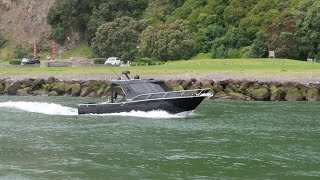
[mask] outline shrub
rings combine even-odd
[[[29,57],[33,56],[32,55],[32,51],[30,49],[26,49],[20,46],[19,46],[14,50],[14,54],[15,58],[19,59]]]
[[[154,59],[145,57],[144,58],[140,58],[134,61],[140,65],[142,65],[142,66],[146,64],[147,62],[149,66],[150,65],[156,65],[157,63]]]
[[[9,64],[14,65],[20,65],[21,64],[21,60],[19,59],[13,59],[9,61]]]
[[[105,58],[98,58],[94,59],[94,64],[104,64],[106,60]]]
[[[241,51],[237,49],[228,49],[228,58],[241,58]]]

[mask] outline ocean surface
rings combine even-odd
[[[161,111],[147,112],[135,112],[104,115],[77,115],[76,105],[80,103],[98,101],[98,99],[74,98],[70,97],[14,97],[0,96],[0,180],[63,179],[67,180],[118,179],[247,179],[320,179],[320,103],[300,102],[243,102],[206,100],[193,112],[188,115],[183,114],[173,115]]]

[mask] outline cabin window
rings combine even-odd
[[[140,83],[136,84],[130,84],[130,86],[135,92],[139,94],[152,93],[165,92],[165,91],[160,84],[156,83]]]

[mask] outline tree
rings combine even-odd
[[[188,30],[188,26],[186,21],[180,20],[176,20],[175,22],[169,23],[159,23],[148,27],[141,35],[140,43],[141,51],[142,55],[148,57],[164,61],[178,59],[187,59],[194,55],[195,51],[195,42],[192,38],[191,34]]]
[[[150,1],[144,13],[144,18],[148,20],[148,22],[152,23],[156,23],[162,21],[162,22],[166,21],[168,16],[177,8],[183,5],[185,1],[186,0],[154,0]]]
[[[248,34],[241,28],[230,28],[225,35],[225,44],[227,48],[230,48],[239,49],[245,46],[249,45],[250,41],[248,37]]]
[[[302,28],[301,28],[304,34],[308,37],[308,41],[310,44],[310,54],[317,54],[320,50],[320,1],[315,1],[310,7],[307,12],[302,24]]]
[[[135,18],[139,18],[142,14],[148,4],[148,0],[90,0],[92,1],[84,0],[56,0],[53,5],[50,9],[47,17],[48,23],[52,26],[53,30],[52,38],[63,44],[67,36],[71,36],[72,40],[76,40],[84,37],[90,42],[94,36],[96,31],[99,26],[107,22],[111,22],[117,18],[125,16],[129,16]]]
[[[221,37],[225,35],[226,30],[227,29],[222,26],[217,25],[214,25],[210,26],[206,29],[203,31],[205,32],[199,31],[199,33],[198,33],[200,37],[198,38],[197,43],[199,47],[199,50],[202,50],[200,51],[206,53],[210,51],[211,51],[213,44],[215,39]]]
[[[141,21],[137,21],[129,17],[122,17],[116,19],[112,22],[105,23],[98,28],[96,35],[92,40],[92,47],[96,53],[106,57],[115,56],[119,57],[123,60],[128,61],[128,60],[132,61],[137,53],[137,47],[138,43],[139,35],[146,26],[145,22]]]
[[[50,9],[47,16],[47,22],[51,25],[53,29],[52,38],[56,40],[58,43],[62,44],[65,42],[67,35],[70,35],[73,41],[74,41],[77,35],[75,34],[85,32],[87,28],[88,17],[90,16],[91,12],[90,5],[90,1],[84,0],[56,0],[52,7]]]
[[[256,38],[251,46],[250,53],[250,57],[253,58],[262,58],[267,56],[268,49],[266,39],[266,34],[262,32],[258,32],[256,35]]]
[[[107,22],[111,22],[118,18],[126,16],[131,17],[138,20],[143,13],[146,8],[147,8],[148,2],[147,0],[100,0],[100,3],[97,3],[93,9],[88,24],[87,37],[90,44],[91,39],[94,37],[98,27]]]
[[[231,0],[230,5],[226,7],[224,13],[223,13],[226,26],[229,27],[229,26],[236,27],[237,27],[241,19],[245,17],[250,9],[254,7],[254,5],[258,2],[255,0],[240,0],[242,1],[236,0]]]
[[[239,24],[243,29],[247,31],[247,32],[250,36],[252,40],[255,39],[255,35],[260,31],[265,31],[268,25],[270,25],[275,18],[280,14],[279,0],[259,0],[257,4],[247,13],[246,17],[240,20],[240,24]]]
[[[300,20],[301,22],[301,17],[298,12],[283,12],[279,17],[274,20],[272,24],[268,27],[267,34],[267,38],[268,46],[269,50],[275,50],[278,57],[287,58],[300,59],[299,42],[300,38],[296,36],[297,34],[298,27]]]
[[[226,41],[224,35],[223,37],[217,38],[213,41],[212,50],[211,48],[212,53],[212,57],[215,58],[227,58],[227,50],[229,50],[225,47]]]

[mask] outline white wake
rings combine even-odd
[[[0,103],[0,107],[10,108],[15,109],[17,109],[29,112],[44,114],[51,115],[77,115],[77,109],[75,108],[68,107],[62,106],[58,104],[41,102],[24,102],[20,101],[18,102],[14,102],[8,101],[10,102],[4,102]]]
[[[119,113],[101,114],[91,114],[89,115],[104,116],[118,116],[131,117],[135,117],[152,118],[156,118],[154,119],[161,118],[165,119],[176,118],[183,118],[187,116],[187,115],[191,113],[191,111],[174,114],[171,114],[165,111],[157,110],[153,111],[147,111],[149,112],[139,111],[123,112]]]

